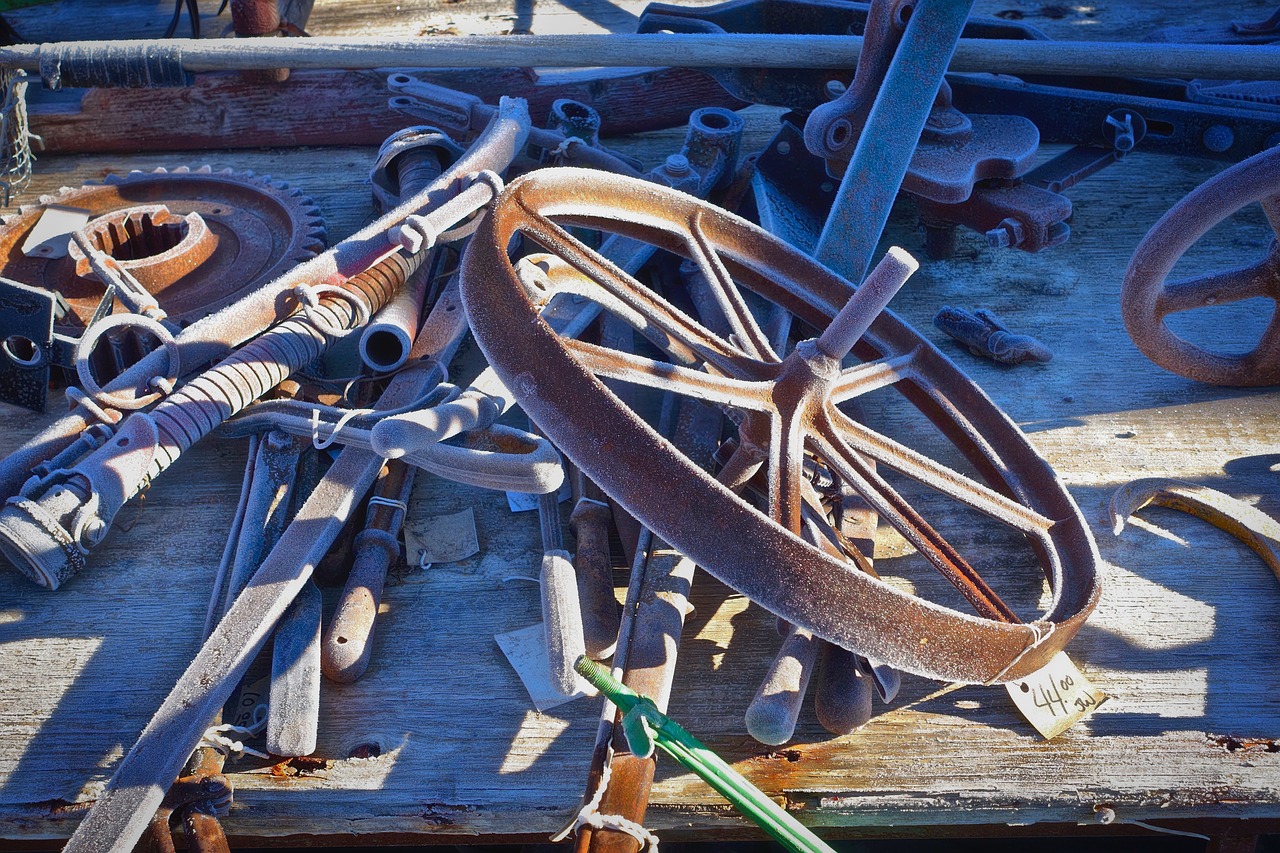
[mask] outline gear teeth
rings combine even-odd
[[[327,248],[327,231],[323,216],[312,198],[286,181],[265,175],[257,176],[250,170],[238,171],[230,167],[215,169],[207,164],[194,169],[190,166],[158,167],[149,171],[139,170],[107,173],[97,180],[87,180],[79,187],[62,187],[55,193],[40,195],[37,202],[18,206],[16,213],[0,214],[0,229],[30,227],[50,204],[100,209],[101,205],[93,202],[95,192],[106,186],[163,181],[167,178],[200,175],[187,180],[206,180],[215,195],[224,183],[238,183],[271,199],[286,210],[292,228],[282,258],[277,263],[278,269],[304,262]],[[0,263],[0,275],[4,267]]]

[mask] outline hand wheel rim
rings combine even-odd
[[[907,671],[948,680],[984,682],[1018,679],[1043,666],[1076,632],[1097,601],[1096,548],[1077,507],[1055,475],[1008,418],[944,356],[890,313],[881,313],[861,345],[872,352],[913,352],[930,383],[912,381],[901,391],[942,427],[954,445],[985,460],[984,473],[1005,471],[1002,479],[1053,521],[1044,544],[1055,597],[1048,614],[1033,624],[1010,624],[968,615],[913,597],[829,557],[757,511],[687,460],[638,418],[568,351],[537,313],[506,254],[511,238],[531,210],[573,225],[596,226],[682,253],[681,225],[697,213],[705,218],[707,235],[726,264],[755,291],[762,287],[804,320],[821,328],[854,291],[850,284],[757,227],[682,193],[636,180],[569,169],[543,169],[512,182],[496,202],[470,244],[462,262],[462,298],[480,349],[529,415],[584,472],[658,534],[709,572],[762,606],[835,643]],[[731,530],[749,529],[753,535],[726,538],[680,507],[702,507],[704,517],[723,518]],[[764,245],[788,272],[781,282],[803,280],[803,287],[770,282],[769,264],[752,253]],[[790,574],[790,584],[753,569],[763,565],[785,566]],[[625,448],[632,459],[644,459],[643,471],[623,469],[616,452]],[[963,410],[982,412],[982,425],[959,413]],[[940,383],[949,388],[946,399],[935,398]],[[575,421],[593,424],[591,432],[576,430]],[[824,606],[820,612],[805,611],[818,599]]]
[[[1125,274],[1121,292],[1122,317],[1129,335],[1141,352],[1156,364],[1183,377],[1212,384],[1236,386],[1260,386],[1280,383],[1280,304],[1277,305],[1257,347],[1245,355],[1229,355],[1206,350],[1176,335],[1166,324],[1161,302],[1167,291],[1167,278],[1179,259],[1208,231],[1244,206],[1280,195],[1280,148],[1273,148],[1224,170],[1180,200],[1149,230],[1135,251]]]

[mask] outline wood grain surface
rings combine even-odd
[[[1079,666],[1111,699],[1090,718],[1050,743],[1037,737],[1001,688],[953,687],[907,676],[899,699],[852,736],[830,738],[806,707],[792,744],[773,750],[749,740],[741,717],[779,642],[771,616],[699,573],[670,706],[670,714],[809,824],[840,834],[883,835],[972,827],[994,834],[1027,824],[1099,827],[1096,808],[1112,808],[1118,824],[1224,818],[1280,821],[1280,585],[1249,548],[1195,518],[1149,509],[1117,540],[1110,533],[1105,507],[1114,488],[1136,477],[1168,475],[1208,485],[1280,515],[1280,390],[1214,388],[1155,368],[1132,345],[1120,321],[1119,284],[1134,246],[1165,210],[1222,166],[1138,152],[1067,192],[1075,206],[1070,243],[1038,255],[988,248],[982,236],[963,232],[953,260],[925,262],[891,306],[960,364],[1025,431],[1058,472],[1093,528],[1103,560],[1101,604],[1069,650]],[[278,771],[251,759],[228,765],[237,795],[225,827],[237,837],[403,835],[533,837],[551,834],[571,817],[581,796],[600,707],[586,698],[538,714],[492,637],[539,620],[535,577],[539,550],[537,515],[509,513],[504,497],[422,476],[414,493],[413,514],[426,518],[474,507],[481,553],[464,561],[400,574],[387,587],[370,673],[355,685],[324,684],[317,770]],[[244,467],[244,442],[214,437],[201,443],[130,506],[82,575],[52,594],[7,570],[0,577],[0,837],[20,843],[66,837],[193,654]],[[372,147],[39,158],[26,200],[118,170],[208,163],[283,177],[315,198],[336,240],[372,217],[366,183]],[[474,33],[507,30],[525,14],[536,32],[626,30],[643,4],[582,0],[561,3],[317,1],[308,29],[325,34],[405,34],[443,25]],[[1186,7],[1176,1],[1067,7],[983,0],[979,13],[1014,12],[1060,38],[1131,39],[1159,26],[1265,18],[1265,2]],[[1037,335],[1056,355],[1047,366],[1004,367],[976,359],[932,327],[931,317],[943,304],[991,308],[1015,331]],[[118,37],[155,35],[168,2],[40,6],[7,16],[30,39],[83,38],[112,24]],[[646,825],[686,837],[750,830],[706,785],[661,759]],[[940,509],[939,526],[955,537],[1020,612],[1030,612],[1045,592],[1030,555]],[[1210,233],[1178,269],[1179,275],[1232,266],[1263,254],[1273,237],[1257,207]],[[1183,332],[1220,348],[1248,349],[1268,316],[1252,303],[1189,314]],[[868,401],[872,424],[945,454],[908,409],[889,395]],[[682,130],[619,139],[617,147],[653,166],[678,148]],[[944,601],[949,593],[910,559],[876,561],[879,570]],[[13,448],[50,418],[0,408],[0,451]],[[923,255],[912,203],[900,200],[884,240]],[[748,109],[747,152],[768,143],[779,111]],[[476,354],[469,344],[459,357],[474,367]]]

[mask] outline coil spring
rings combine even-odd
[[[319,323],[299,314],[274,327],[194,379],[156,406],[152,413],[159,435],[159,446],[150,474],[152,478],[167,468],[194,443],[293,373],[316,360],[336,338],[334,330],[348,330],[356,324],[358,312],[348,299],[330,296],[321,298],[314,311],[319,317]],[[343,283],[343,288],[366,302],[374,312],[387,303],[410,274],[425,260],[425,251],[408,258],[396,253]]]

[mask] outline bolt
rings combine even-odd
[[[1235,141],[1234,133],[1229,127],[1219,124],[1215,124],[1206,129],[1202,137],[1203,143],[1208,150],[1217,153],[1222,153],[1230,149]]]
[[[990,246],[994,248],[1015,248],[1021,245],[1025,238],[1023,226],[1018,220],[1011,218],[1005,218],[996,227],[986,232],[986,237]]]
[[[690,169],[690,164],[688,158],[681,154],[670,154],[666,159],[664,167],[667,172],[673,175],[682,175],[688,173]]]
[[[266,439],[267,444],[270,449],[277,452],[282,452],[291,448],[293,444],[293,438],[287,433],[282,430],[274,429],[267,434]]]
[[[1106,117],[1105,124],[1115,129],[1115,133],[1112,143],[1116,151],[1126,153],[1132,150],[1136,143],[1132,114],[1126,112],[1122,114],[1122,118],[1114,113]]]
[[[105,536],[107,529],[106,525],[100,518],[89,518],[84,524],[80,537],[84,545],[91,548],[97,546]]]

